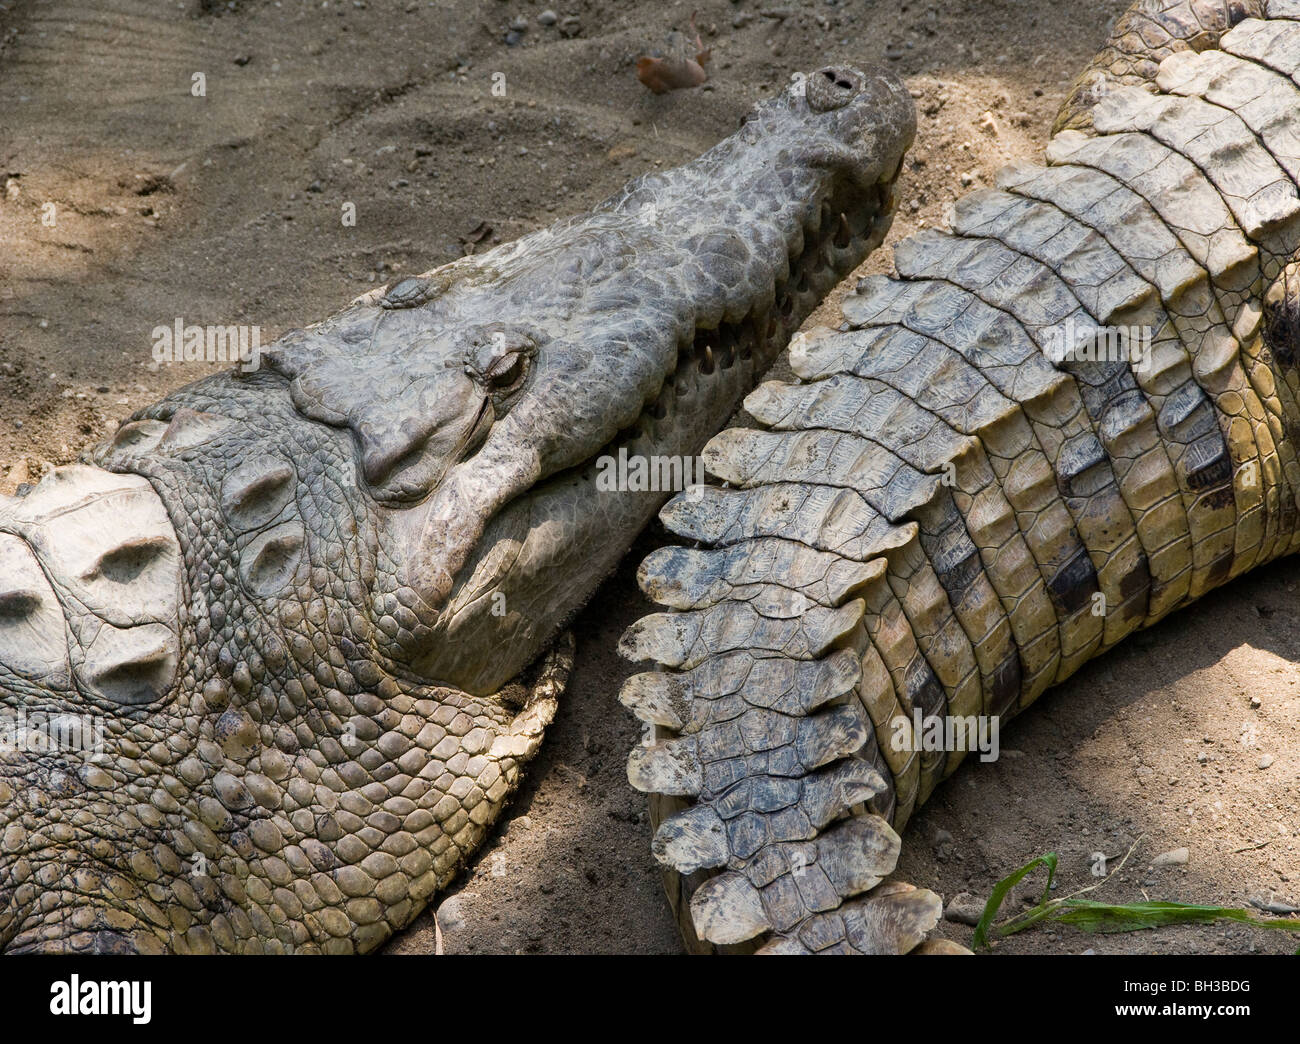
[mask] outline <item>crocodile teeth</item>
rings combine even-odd
[[[84,691],[124,704],[148,703],[163,697],[173,681],[179,656],[180,550],[176,534],[159,496],[144,478],[81,465],[57,468],[25,497],[0,503],[0,664],[18,675],[66,689],[72,676]]]
[[[840,212],[838,216],[838,224],[835,237],[833,241],[835,247],[839,249],[845,249],[851,244],[853,236],[847,218],[844,212]]]

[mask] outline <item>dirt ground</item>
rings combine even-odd
[[[630,0],[324,1],[0,0],[0,492],[72,458],[130,412],[206,371],[202,364],[155,365],[151,330],[162,323],[258,324],[263,341],[322,316],[376,283],[443,263],[480,244],[507,240],[596,202],[638,171],[682,162],[729,132],[754,100],[831,59],[888,65],[905,76],[919,107],[919,136],[900,186],[901,209],[889,241],[936,224],[965,185],[987,184],[998,164],[1036,151],[1069,80],[1099,45],[1122,0],[949,0],[945,3],[764,0],[640,3]],[[960,769],[906,830],[899,876],[951,898],[964,891],[982,900],[996,881],[1030,858],[1051,850],[1061,856],[1060,895],[1089,884],[1093,853],[1133,858],[1094,898],[1300,902],[1298,565],[1290,561],[1239,581],[1093,664],[1004,731],[999,762]],[[635,564],[658,537],[648,532],[576,623],[578,668],[555,725],[501,829],[441,907],[446,952],[672,952],[680,949],[651,857],[644,801],[625,784],[624,761],[640,730],[613,697],[630,668],[613,654],[619,631],[646,609],[633,582]],[[1105,937],[1038,929],[1002,943],[998,952],[1289,952],[1297,945],[1281,932],[1198,926]],[[712,55],[707,87],[655,98],[635,80],[636,57],[681,43],[694,9]],[[431,914],[389,945],[389,953],[426,953],[436,946]],[[1151,869],[1155,854],[1186,847],[1186,864]],[[946,921],[945,934],[968,942],[970,928]],[[344,204],[356,204],[356,226],[341,223]],[[887,247],[865,269],[888,271]],[[834,298],[817,318],[836,322]]]

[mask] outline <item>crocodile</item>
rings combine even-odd
[[[108,439],[0,505],[0,863],[0,950],[23,953],[368,952],[409,923],[462,868],[507,803],[557,706],[574,654],[565,627],[672,491],[605,487],[604,458],[694,458],[825,295],[883,240],[895,208],[891,189],[916,126],[912,98],[895,76],[835,64],[801,76],[751,111],[734,134],[686,166],[637,178],[590,213],[364,294],[325,321],[286,333],[244,365],[187,386],[135,414]]]
[[[788,953],[867,953],[957,949],[926,937],[942,913],[937,894],[892,882],[902,825],[989,731],[1118,642],[1242,573],[1300,549],[1300,4],[1295,0],[1140,0],[1116,23],[1103,49],[1069,90],[1042,163],[1015,161],[953,206],[946,230],[925,230],[893,246],[894,274],[866,276],[843,301],[844,324],[801,332],[788,351],[793,379],[765,382],[744,400],[752,424],[722,430],[702,453],[714,484],[664,507],[663,524],[687,544],[656,549],[639,567],[641,587],[663,607],[625,632],[621,652],[656,669],[630,677],[620,697],[649,728],[627,763],[631,785],[652,795],[653,848],[690,948]]]

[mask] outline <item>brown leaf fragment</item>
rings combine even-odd
[[[694,58],[683,56],[668,56],[664,57],[642,56],[636,62],[638,80],[657,95],[698,86],[708,81],[708,73],[704,66],[711,60],[711,48],[705,48],[695,21],[696,15],[691,15],[691,26],[695,33],[695,44],[696,52]]]
[[[675,90],[696,87],[707,81],[708,75],[699,59],[667,58],[647,57],[638,58],[637,65],[638,80],[656,94],[662,94]],[[702,55],[707,60],[708,54]]]

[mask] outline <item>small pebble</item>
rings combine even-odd
[[[1273,764],[1275,759],[1273,755],[1269,754],[1264,754],[1259,759],[1257,763],[1258,769],[1263,770],[1268,769]]]
[[[455,932],[464,926],[466,913],[469,901],[465,893],[459,893],[446,900],[437,907],[436,915],[439,925],[444,932]]]
[[[552,9],[546,9],[538,16],[537,20],[539,25],[548,27],[557,24],[558,20],[557,14]]]
[[[1161,853],[1152,859],[1151,863],[1152,867],[1161,866],[1186,865],[1189,861],[1189,850],[1185,848],[1178,848]]]
[[[977,925],[983,913],[984,905],[978,902],[970,893],[963,892],[958,894],[953,898],[944,912],[944,919],[954,922],[973,926]]]

